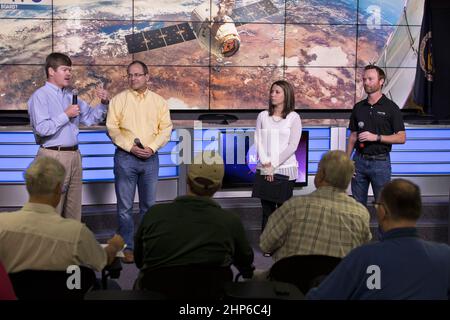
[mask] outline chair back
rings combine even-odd
[[[286,257],[274,263],[270,270],[269,277],[270,280],[286,282],[296,285],[304,295],[313,287],[317,286],[327,275],[333,271],[336,266],[340,263],[341,258],[321,255],[296,255],[294,256]]]
[[[94,287],[96,280],[95,272],[91,269],[83,266],[79,266],[80,274],[79,280],[80,288],[69,289],[73,284],[77,284],[77,280],[74,278],[69,279],[69,277],[76,277],[76,271],[72,273],[68,273],[64,271],[36,270],[26,270],[9,274],[16,295],[19,300],[82,300],[85,293]]]
[[[217,300],[223,297],[224,289],[224,283],[232,281],[233,275],[230,267],[207,266],[201,265],[185,265],[183,266],[175,266],[146,270],[141,274],[138,285],[140,289],[155,291],[161,293],[169,299],[198,300]]]

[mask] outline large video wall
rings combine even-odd
[[[292,82],[296,89],[296,108],[301,109],[350,109],[356,101],[362,98],[361,71],[363,66],[378,60],[390,35],[398,28],[421,28],[417,26],[398,25],[406,0],[236,0],[229,23],[235,26],[240,39],[240,51],[229,57],[218,56],[212,47],[213,39],[206,45],[199,40],[193,29],[201,22],[193,12],[200,7],[215,7],[220,0],[124,0],[106,1],[72,0],[0,0],[0,110],[25,110],[27,101],[32,92],[45,83],[44,60],[51,51],[67,53],[74,62],[74,85],[86,101],[95,104],[94,87],[102,81],[113,95],[127,87],[126,65],[136,58],[149,64],[151,77],[150,88],[168,100],[171,109],[264,109],[267,105],[269,85],[274,81],[283,78]],[[403,66],[408,69],[416,66]]]

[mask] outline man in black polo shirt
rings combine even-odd
[[[384,185],[391,180],[391,172],[390,153],[393,144],[403,144],[406,140],[406,134],[401,112],[398,106],[384,95],[381,90],[385,80],[385,74],[383,70],[377,66],[373,65],[369,65],[364,68],[363,80],[364,90],[368,95],[367,99],[361,101],[354,106],[350,119],[349,128],[351,132],[347,146],[347,154],[350,158],[355,147],[357,149],[353,158],[355,162],[355,174],[352,180],[351,185],[352,193],[356,200],[365,205],[367,205],[369,182],[372,186],[375,199],[378,199],[379,192]]]

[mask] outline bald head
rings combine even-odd
[[[406,220],[415,221],[420,217],[422,208],[420,188],[415,184],[405,179],[394,179],[384,186],[381,192],[379,202],[383,203],[386,206],[389,213],[393,220]]]

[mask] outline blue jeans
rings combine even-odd
[[[133,155],[118,148],[115,153],[114,160],[115,189],[117,201],[118,223],[118,234],[123,237],[128,249],[133,250],[134,246],[134,220],[132,214],[135,193],[137,184],[139,199],[139,222],[156,200],[156,187],[158,179],[159,163],[158,153],[147,159],[141,159]]]
[[[378,200],[379,194],[384,185],[391,180],[391,163],[389,154],[387,154],[386,160],[372,160],[362,158],[360,154],[356,152],[353,158],[355,165],[355,177],[352,179],[351,184],[352,194],[356,200],[365,206],[367,206],[369,183],[372,185],[375,200]]]

